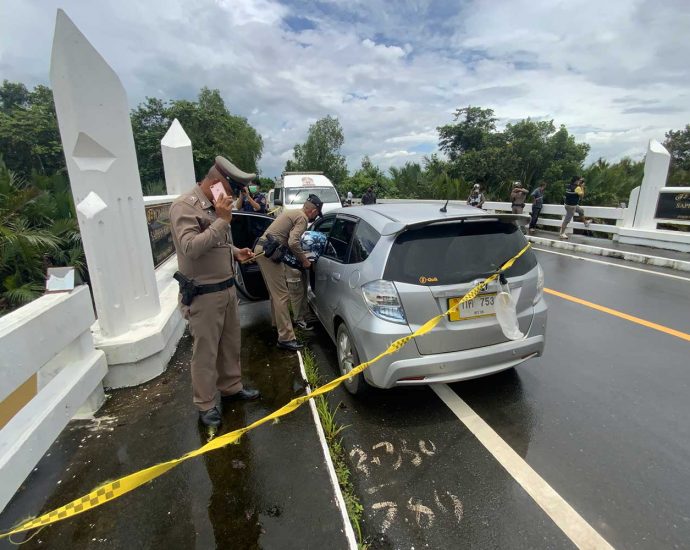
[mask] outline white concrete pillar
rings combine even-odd
[[[196,182],[191,141],[177,119],[175,119],[161,141],[162,158],[164,167],[166,188],[169,195],[176,195],[181,194],[194,187]]]
[[[158,314],[160,307],[146,222],[144,206],[126,93],[117,75],[62,10],[58,10],[53,44],[50,75],[61,136],[74,199],[78,206],[80,226],[100,325],[105,336],[112,337],[127,331],[135,324]]]
[[[656,230],[656,225],[654,218],[660,190],[665,186],[670,162],[670,154],[660,143],[650,139],[645,160],[644,174],[633,222],[633,228],[640,229]]]

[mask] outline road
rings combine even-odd
[[[680,273],[612,260],[537,250],[545,274],[550,317],[545,355],[497,376],[442,387],[440,392],[424,387],[375,392],[366,399],[358,401],[339,389],[330,397],[334,404],[340,403],[339,420],[350,427],[343,433],[364,508],[364,530],[374,548],[574,548],[576,544],[623,548],[686,548],[690,546],[690,327],[690,279]],[[309,341],[326,376],[336,376],[335,348],[319,328]],[[469,407],[476,415],[460,419],[447,403]]]

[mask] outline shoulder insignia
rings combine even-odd
[[[195,204],[198,200],[196,196],[190,195],[192,196],[187,197],[187,199],[191,204]]]

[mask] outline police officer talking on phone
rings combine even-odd
[[[178,261],[178,271],[174,276],[180,283],[181,314],[188,322],[193,341],[191,368],[193,400],[199,411],[199,421],[205,426],[218,427],[221,423],[221,413],[216,404],[216,397],[220,392],[222,402],[256,400],[260,395],[257,390],[245,388],[241,383],[239,306],[235,288],[234,258],[240,261],[252,258],[255,254],[248,248],[239,249],[233,245],[229,233],[233,202],[230,180],[245,185],[255,178],[254,174],[244,173],[223,157],[216,157],[215,163],[201,182],[174,201],[170,209],[171,230]]]

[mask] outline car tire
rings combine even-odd
[[[345,375],[351,371],[353,367],[357,366],[360,362],[354,341],[349,331],[343,322],[338,326],[336,341],[338,367],[341,375]],[[342,383],[347,391],[353,395],[360,396],[368,392],[370,387],[364,378],[363,373],[360,373],[350,379]]]

